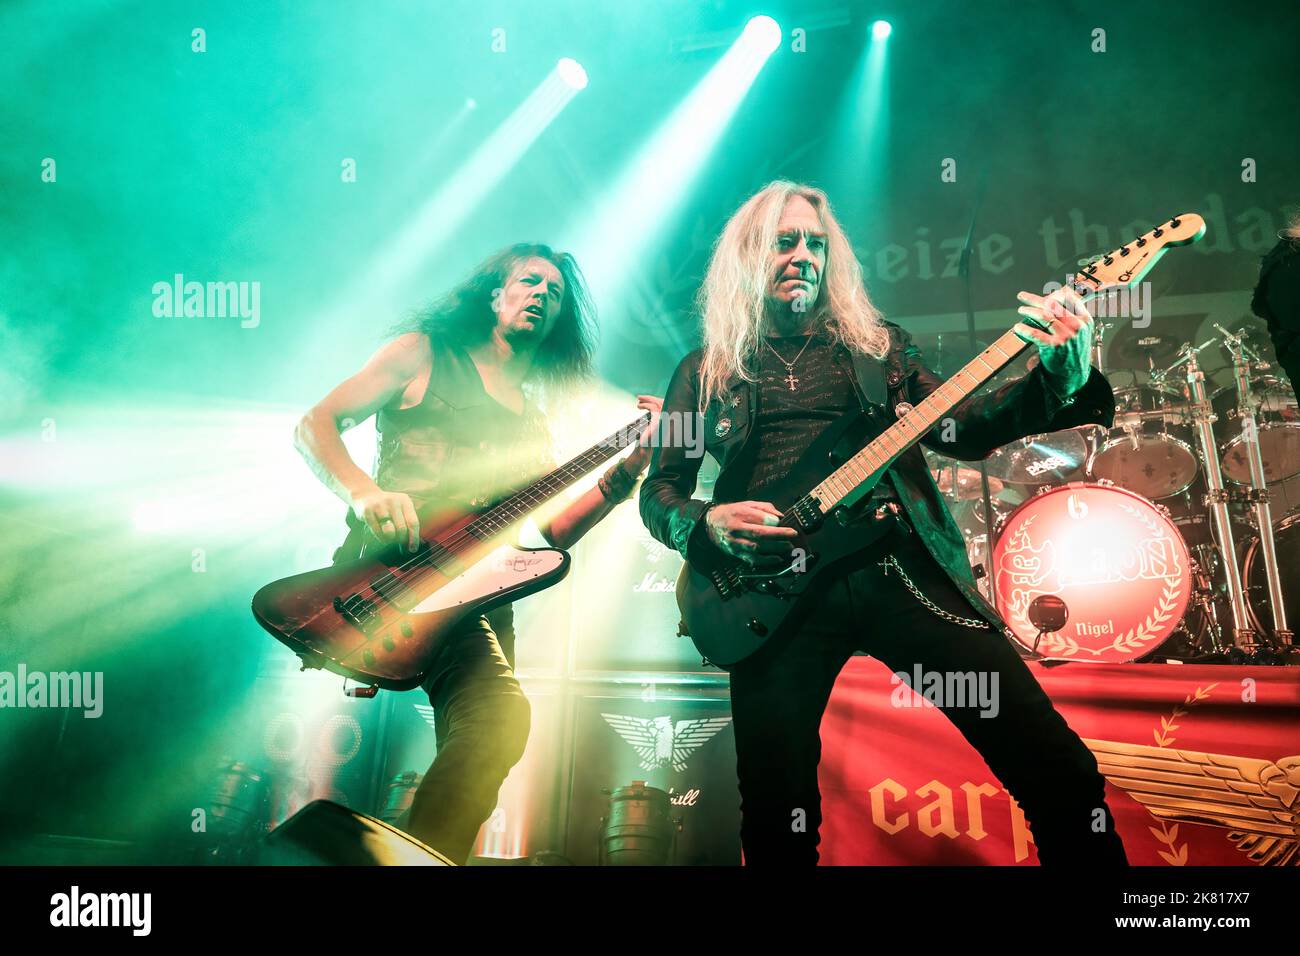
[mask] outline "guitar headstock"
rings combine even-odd
[[[1168,248],[1198,241],[1206,232],[1206,224],[1202,217],[1192,212],[1175,217],[1161,224],[1139,237],[1097,259],[1074,276],[1074,284],[1077,291],[1091,295],[1110,289],[1135,286]]]

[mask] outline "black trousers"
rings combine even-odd
[[[896,672],[912,675],[917,664],[924,672],[985,674],[990,689],[996,674],[996,709],[973,702],[944,701],[939,707],[978,752],[1025,813],[1042,864],[1126,864],[1125,854],[1104,798],[1104,782],[1093,755],[1059,715],[1009,640],[991,628],[980,630],[945,621],[914,598],[896,571],[877,564],[891,553],[918,589],[937,606],[966,619],[979,618],[904,520],[898,519],[897,528],[857,559],[847,573],[833,574],[814,599],[803,603],[809,614],[788,637],[731,667],[731,695],[742,807],[742,841],[746,865],[816,864],[821,816],[817,769],[821,755],[820,722],[837,675],[854,651],[866,651]]]
[[[443,645],[423,686],[435,711],[437,754],[413,798],[406,830],[458,864],[466,863],[480,828],[495,809],[499,788],[524,751],[530,728],[530,707],[513,672],[514,638],[512,609],[508,606],[468,621]]]

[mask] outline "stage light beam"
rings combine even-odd
[[[576,61],[564,57],[489,137],[473,150],[447,180],[367,262],[341,294],[334,297],[336,304],[319,322],[320,329],[331,331],[339,324],[355,321],[355,316],[383,311],[400,299],[400,292],[437,250],[455,234],[486,196],[501,182],[575,96],[587,85],[587,73]],[[460,111],[465,116],[479,105],[471,97]]]
[[[588,76],[584,68],[574,59],[566,57],[559,60],[556,68],[559,75],[569,87],[576,91],[584,90],[588,84]]]
[[[771,17],[755,17],[718,61],[632,157],[593,214],[579,223],[576,236],[566,236],[565,247],[572,249],[582,265],[598,308],[607,316],[627,300],[627,285],[644,272],[641,261],[646,249],[659,239],[764,65],[781,42],[781,28]]]
[[[780,45],[783,34],[780,25],[770,16],[762,15],[750,18],[742,35],[742,40],[758,53],[766,57],[776,50]]]
[[[842,219],[854,241],[869,245],[887,231],[887,225],[878,212],[889,206],[884,200],[889,184],[889,139],[890,133],[888,56],[890,27],[887,21],[879,20],[864,32],[862,53],[842,92],[837,106],[834,110],[827,156],[832,165],[826,171],[827,180],[834,186]]]

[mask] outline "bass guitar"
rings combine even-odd
[[[367,533],[357,556],[326,568],[282,578],[259,589],[252,600],[252,613],[260,625],[302,658],[304,667],[324,668],[367,684],[400,691],[421,685],[445,636],[464,620],[550,587],[568,575],[569,554],[558,548],[522,548],[510,543],[511,532],[531,513],[620,451],[636,443],[651,419],[648,413],[501,502],[480,511],[443,510],[420,514],[419,545],[413,553],[403,543],[382,545]]]

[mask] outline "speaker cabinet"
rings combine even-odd
[[[259,865],[420,866],[452,866],[451,861],[409,835],[379,820],[326,800],[316,800],[309,804],[268,835],[258,861]]]

